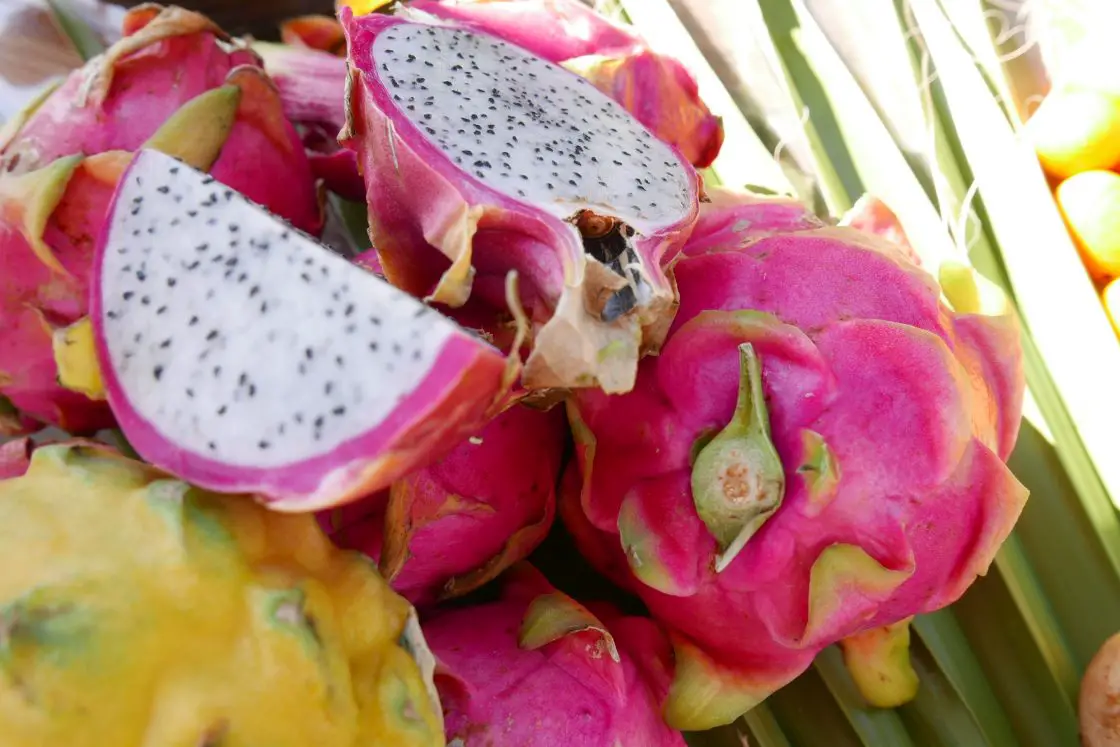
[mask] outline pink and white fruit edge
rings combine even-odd
[[[6,125],[0,147],[0,436],[28,436],[52,427],[81,438],[111,429],[115,444],[182,481],[280,512],[313,514],[331,543],[365,557],[416,610],[429,647],[449,745],[684,745],[682,733],[729,724],[805,671],[823,649],[838,643],[858,690],[870,705],[893,708],[913,698],[920,684],[906,653],[911,619],[954,603],[988,567],[1021,513],[1028,494],[1005,464],[1016,442],[1025,388],[1017,318],[951,308],[886,205],[870,199],[838,226],[793,200],[706,185],[703,174],[723,145],[723,131],[684,65],[576,0],[412,0],[368,14],[293,20],[280,44],[234,39],[197,12],[145,4],[126,13],[119,40]],[[353,254],[327,248],[320,239],[338,203],[369,223]],[[23,474],[34,443],[22,437],[0,446],[0,480]]]

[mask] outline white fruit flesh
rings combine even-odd
[[[111,367],[131,407],[169,441],[198,454],[235,466],[271,467],[319,456],[376,427],[429,373],[439,353],[451,336],[466,334],[425,305],[338,256],[223,185],[165,155],[144,150],[125,175],[109,225],[100,277],[101,328]]]
[[[536,205],[563,219],[584,208],[619,219],[644,235],[684,219],[691,207],[688,176],[678,156],[621,107],[582,78],[503,41],[454,28],[405,23],[383,30],[374,42],[371,64],[400,112],[465,172],[513,199]]]

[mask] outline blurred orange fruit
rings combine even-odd
[[[1097,90],[1070,87],[1055,89],[1046,98],[1026,125],[1026,131],[1045,170],[1060,179],[1095,169],[1108,169],[1120,163],[1120,95]]]
[[[1095,280],[1102,282],[1120,276],[1120,174],[1098,170],[1082,172],[1063,181],[1056,190],[1056,198],[1060,209],[1082,255],[1084,263]]]
[[[1120,280],[1114,280],[1105,288],[1102,294],[1102,301],[1116,334],[1120,337]]]

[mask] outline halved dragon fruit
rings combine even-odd
[[[320,514],[320,522],[337,546],[361,551],[379,562],[382,574],[395,590],[418,606],[466,594],[496,577],[509,566],[527,557],[547,535],[555,515],[555,493],[565,445],[566,428],[561,407],[545,412],[518,405],[501,413],[474,437],[467,439],[442,459],[396,481],[390,489],[368,499]]]
[[[484,423],[516,372],[501,353],[411,297],[329,251],[211,178],[161,153],[143,149],[123,176],[96,256],[91,308],[98,355],[110,404],[127,438],[144,459],[190,482],[219,491],[256,493],[280,510],[311,510],[344,503],[375,491],[454,446]]]
[[[722,123],[700,99],[697,82],[680,61],[651,49],[643,38],[631,27],[615,24],[579,0],[412,0],[406,7],[485,31],[518,45],[551,62],[558,63],[588,79],[595,86],[620,103],[657,136],[680,150],[698,169],[709,166],[716,158],[724,141]]]
[[[341,16],[348,40],[351,68],[348,126],[340,142],[359,153],[367,189],[371,237],[390,281],[412,293],[452,306],[462,305],[473,292],[501,307],[506,271],[516,269],[525,282],[523,301],[535,326],[534,346],[522,377],[527,388],[599,386],[612,392],[630,389],[641,351],[658,349],[675,311],[676,295],[661,266],[686,240],[697,213],[700,180],[686,160],[584,79],[495,37],[447,24],[376,15],[357,18],[345,7]]]
[[[522,563],[502,576],[500,600],[469,607],[437,609],[422,624],[424,635],[437,661],[435,681],[443,708],[448,745],[540,747],[572,746],[685,747],[683,735],[664,724],[659,712],[671,679],[672,650],[664,634],[650,619],[624,616],[606,604],[587,608],[556,589],[533,567]]]
[[[673,635],[677,664],[665,716],[677,728],[700,729],[731,721],[803,671],[822,648],[839,641],[864,696],[877,705],[896,705],[914,694],[916,682],[905,658],[908,618],[950,605],[987,569],[1028,497],[1004,463],[1016,442],[1024,391],[1018,323],[1011,314],[991,316],[943,306],[937,281],[911,262],[906,250],[850,228],[819,226],[790,202],[724,194],[706,208],[674,271],[682,303],[662,354],[643,361],[634,391],[620,397],[580,391],[570,405],[578,457],[562,489],[561,514],[590,561],[637,594]]]

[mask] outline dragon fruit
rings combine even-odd
[[[664,634],[647,618],[625,617],[603,604],[593,611],[553,588],[533,567],[521,563],[503,576],[500,600],[476,606],[435,611],[422,627],[437,661],[435,681],[444,709],[446,735],[450,744],[466,746],[515,745],[519,747],[554,747],[558,745],[640,745],[644,747],[684,747],[683,736],[665,725],[658,712],[671,678],[672,650]]]
[[[672,317],[676,295],[659,262],[672,256],[689,233],[696,216],[699,180],[689,164],[585,80],[497,38],[443,24],[427,24],[378,14],[355,18],[346,7],[341,12],[351,54],[350,121],[340,142],[359,153],[367,188],[371,236],[389,280],[412,293],[453,307],[463,304],[473,291],[500,307],[505,274],[513,267],[525,281],[523,301],[534,323],[535,341],[522,378],[527,388],[598,386],[612,392],[630,389],[641,349],[657,350]]]
[[[564,448],[565,425],[561,408],[545,412],[518,405],[497,416],[475,437],[461,443],[442,460],[397,480],[391,489],[369,499],[321,514],[320,520],[337,546],[360,551],[380,561],[381,573],[397,592],[419,606],[465,594],[488,582],[512,564],[527,557],[545,537],[551,526],[555,509],[555,490]]]
[[[202,93],[233,84],[245,93],[228,145],[238,153],[224,153],[214,168],[214,176],[230,187],[254,197],[301,229],[316,234],[321,226],[321,214],[310,170],[291,125],[283,116],[279,98],[252,51],[230,39],[205,16],[176,7],[163,8],[149,4],[133,9],[124,17],[123,36],[109,50],[69,76],[62,86],[23,117],[23,124],[0,141],[0,172],[23,173],[40,168],[63,156],[138,149],[176,113]],[[211,137],[204,127],[176,133],[182,139]],[[262,186],[282,180],[282,188]]]
[[[595,86],[620,103],[657,136],[679,149],[697,168],[707,167],[716,159],[723,142],[722,122],[700,100],[697,82],[680,61],[653,51],[633,29],[613,23],[578,0],[413,0],[407,7],[466,25],[510,41],[551,62],[558,63],[588,79]]]
[[[431,679],[434,665],[410,605],[390,589],[359,555],[335,550],[310,517],[271,513],[244,497],[218,497],[172,479],[150,467],[93,445],[68,443],[37,447],[24,475],[0,481],[0,613],[4,655],[0,659],[0,715],[5,747],[261,744],[277,745],[435,747],[444,745],[438,697]]]
[[[140,150],[122,178],[96,255],[91,304],[97,354],[109,402],[126,437],[142,457],[188,481],[217,491],[257,493],[277,509],[309,511],[346,503],[383,488],[410,471],[445,453],[488,420],[494,408],[503,405],[518,364],[413,298],[316,243],[206,175],[158,151]]]
[[[132,150],[144,144],[171,152],[212,173],[217,179],[274,208],[301,228],[317,232],[320,218],[310,170],[293,131],[283,118],[278,94],[259,67],[242,64],[246,51],[225,52],[220,36],[204,17],[175,8],[158,12],[149,6],[128,12],[125,22],[126,38],[78,72],[23,119],[0,154],[0,278],[0,404],[0,433],[30,432],[47,422],[75,433],[88,433],[113,423],[106,404],[60,386],[54,349],[61,334],[85,315],[94,244],[119,175],[130,158],[121,148]]]
[[[661,356],[644,360],[633,392],[615,397],[583,390],[569,404],[579,459],[563,482],[560,513],[591,562],[641,597],[673,636],[677,665],[665,716],[677,728],[699,729],[729,722],[803,671],[822,647],[848,639],[844,655],[869,699],[890,701],[893,696],[870,687],[868,674],[886,665],[901,691],[913,687],[896,655],[907,634],[903,620],[953,603],[989,564],[1019,515],[1028,494],[1004,465],[1017,437],[1024,385],[1015,317],[953,312],[941,303],[938,284],[899,249],[881,239],[845,227],[816,227],[788,201],[720,194],[706,208],[674,271],[682,303]]]

